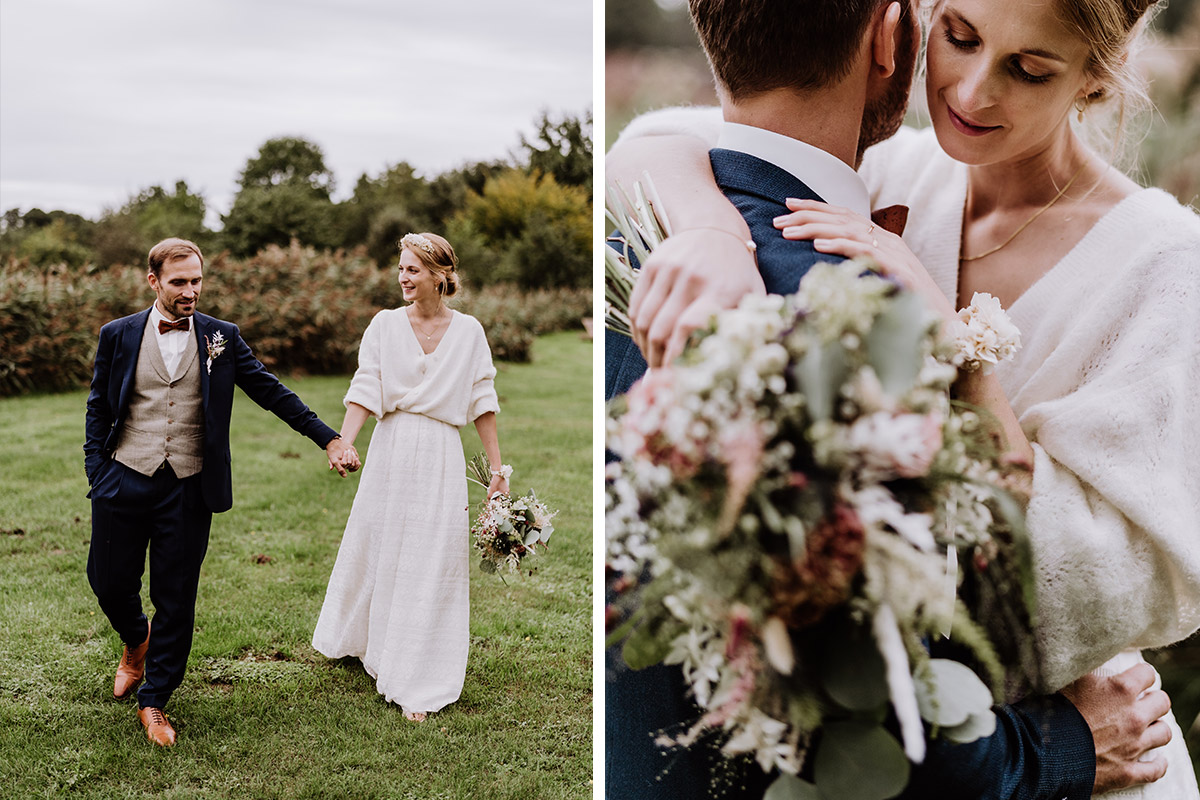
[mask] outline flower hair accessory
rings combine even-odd
[[[431,241],[419,233],[408,233],[401,240],[401,246],[415,248],[421,250],[431,257],[436,255],[434,247]]]
[[[953,361],[954,365],[969,372],[981,369],[985,375],[990,374],[997,365],[1014,357],[1021,346],[1019,329],[1014,325],[997,298],[988,293],[975,292],[971,304],[958,312],[958,320],[952,325],[952,333],[958,352]]]
[[[226,345],[226,341],[222,333],[218,331],[213,336],[211,342],[206,335],[205,340],[208,357],[206,364],[207,374],[211,374],[212,362],[223,353]]]
[[[513,470],[512,466],[504,464],[498,469],[491,469],[490,471],[492,475],[497,475],[506,480],[508,480],[512,474]]]

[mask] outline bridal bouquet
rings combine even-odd
[[[554,529],[552,521],[558,512],[549,510],[532,489],[525,495],[517,498],[499,493],[484,501],[470,530],[474,547],[481,556],[480,568],[487,573],[507,572],[513,574],[530,569],[522,563],[528,556],[535,554],[539,545],[543,551],[548,550],[548,541]],[[477,454],[469,466],[470,479],[486,488],[489,483],[483,478],[490,478],[490,467],[485,454]]]
[[[770,797],[878,800],[899,794],[925,753],[925,723],[946,739],[965,743],[994,732],[992,706],[1013,672],[1032,678],[1019,508],[999,487],[1005,479],[986,418],[949,400],[954,357],[919,298],[852,261],[813,267],[794,296],[747,297],[738,308],[720,313],[703,337],[673,365],[651,371],[608,409],[606,445],[620,459],[608,466],[606,493],[607,565],[618,597],[608,610],[611,644],[623,642],[623,657],[633,669],[661,663],[679,664],[702,715],[683,729],[660,737],[661,746],[691,746],[710,739],[730,758],[750,753],[764,770],[781,771]],[[934,658],[928,644],[947,637],[955,658]],[[798,776],[810,757],[813,784]]]

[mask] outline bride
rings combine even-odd
[[[787,203],[792,212],[775,221],[785,238],[810,239],[821,253],[873,257],[893,277],[917,290],[948,320],[980,290],[997,296],[1021,331],[1024,349],[989,377],[975,372],[959,381],[960,393],[1007,420],[1011,452],[1032,466],[1028,520],[1036,557],[1039,641],[1047,690],[1059,689],[1085,673],[1112,674],[1142,660],[1137,648],[1166,646],[1200,628],[1200,332],[1197,317],[1200,219],[1159,189],[1142,189],[1085,146],[1070,123],[1102,104],[1123,104],[1133,84],[1127,66],[1131,49],[1144,27],[1148,0],[1060,0],[1054,3],[945,0],[934,5],[926,53],[926,91],[933,130],[906,131],[866,152],[861,169],[876,208],[903,202],[911,208],[903,239],[844,209],[807,201]],[[705,244],[748,236],[743,220],[721,196],[708,171],[707,149],[715,143],[720,117],[715,111],[668,110],[634,122],[620,142],[642,134],[632,161],[619,142],[610,157],[610,174],[632,183],[649,166],[677,229],[702,228],[722,218],[723,230],[691,236],[647,264],[631,315],[652,367],[678,345],[698,310],[737,304],[730,287],[754,285],[753,259],[745,253],[716,272],[703,259]],[[1170,714],[1171,742],[1156,754],[1169,763],[1164,779],[1105,796],[1183,800],[1200,798],[1181,730]],[[653,281],[678,269],[667,290]]]
[[[407,719],[418,722],[459,698],[464,683],[469,643],[469,527],[466,475],[459,428],[472,420],[491,464],[501,465],[495,415],[500,410],[493,382],[495,374],[485,334],[477,319],[448,308],[443,301],[458,290],[457,259],[449,242],[434,233],[404,235],[400,245],[399,280],[407,307],[380,311],[364,332],[357,369],[345,398],[346,412],[340,434],[349,446],[343,465],[357,468],[353,443],[369,415],[379,418],[313,638],[313,647],[330,658],[358,657],[387,700],[400,705]],[[496,468],[486,494],[508,493],[508,467]]]

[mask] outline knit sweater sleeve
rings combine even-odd
[[[467,421],[473,421],[483,414],[490,412],[498,413],[500,409],[494,382],[497,372],[493,364],[485,333],[480,323],[473,318],[469,318],[474,325],[475,345],[473,349],[471,391],[467,417]]]
[[[1095,250],[1085,258],[1066,259],[1017,305],[1032,349],[1009,394],[1035,452],[1032,495],[1027,514],[1037,568],[1037,621],[1047,688],[1057,688],[1098,666],[1123,649],[1161,647],[1182,639],[1200,628],[1200,424],[1200,323],[1194,311],[1200,301],[1200,219],[1159,192],[1150,192],[1102,224],[1113,228],[1081,245]]]
[[[720,108],[714,106],[704,107],[687,107],[679,106],[655,110],[639,115],[624,128],[618,137],[616,144],[640,137],[660,135],[689,135],[702,139],[709,148],[716,146],[722,123],[722,116]]]
[[[347,408],[351,402],[367,409],[373,415],[380,418],[383,414],[383,387],[381,361],[382,316],[377,314],[364,332],[359,349],[359,364],[343,401]]]

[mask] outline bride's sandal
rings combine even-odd
[[[427,714],[426,712],[404,712],[404,717],[410,721],[415,722],[422,722],[426,720]]]

